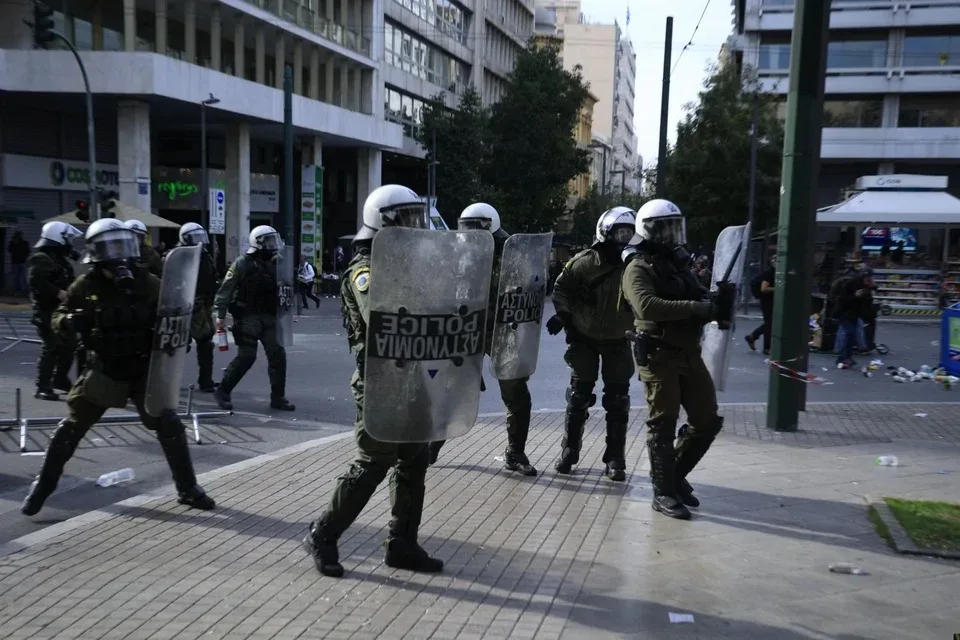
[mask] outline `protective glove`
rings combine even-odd
[[[550,336],[556,335],[564,328],[565,324],[564,320],[560,316],[559,314],[555,314],[547,321],[546,326],[548,332]]]
[[[732,283],[726,282],[719,282],[717,290],[714,295],[713,302],[716,308],[716,314],[715,319],[722,330],[729,329],[733,319],[733,315],[736,297],[736,289]]]

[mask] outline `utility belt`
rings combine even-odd
[[[662,350],[675,351],[679,352],[682,350],[668,344],[644,331],[639,332],[627,331],[625,333],[627,339],[630,344],[634,359],[638,367],[647,367],[651,357]]]

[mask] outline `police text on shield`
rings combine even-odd
[[[374,358],[421,361],[444,360],[473,356],[482,353],[486,311],[481,310],[463,315],[432,315],[396,314],[371,311],[369,326]]]
[[[189,344],[190,338],[191,321],[192,317],[190,314],[160,317],[158,323],[155,333],[154,342],[154,350],[158,351],[185,347]]]
[[[531,322],[540,323],[542,316],[545,299],[545,286],[529,291],[524,291],[519,293],[509,292],[499,295],[497,311],[497,322],[502,324],[523,323]]]

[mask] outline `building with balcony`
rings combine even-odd
[[[55,12],[56,28],[75,44],[86,67],[94,99],[98,185],[117,191],[123,202],[177,222],[198,221],[206,194],[200,193],[201,112],[205,112],[209,187],[222,189],[225,200],[225,231],[216,237],[227,260],[245,249],[250,228],[259,224],[281,225],[279,176],[282,166],[283,77],[285,64],[292,66],[293,106],[297,164],[324,166],[316,205],[322,221],[315,230],[299,224],[287,243],[331,251],[336,237],[355,232],[363,200],[381,181],[381,150],[403,147],[403,127],[385,120],[380,62],[383,56],[384,0],[325,0],[282,3],[278,0],[95,0],[79,3],[49,0]],[[5,248],[4,227],[16,227],[35,239],[44,219],[75,208],[75,201],[87,198],[87,132],[82,79],[72,54],[56,41],[47,50],[35,49],[30,28],[22,23],[33,16],[30,0],[11,0],[0,5],[0,246]],[[314,201],[313,187],[300,198],[301,174],[295,175],[295,217]],[[162,235],[153,239],[171,244],[175,238]]]
[[[422,110],[424,103],[441,94],[447,106],[455,108],[463,91],[471,85],[480,93],[483,104],[488,106],[498,101],[502,94],[507,76],[513,69],[518,53],[524,49],[533,32],[534,9],[532,0],[381,0],[384,8],[383,107],[385,119],[403,126],[402,151],[385,156],[384,179],[404,183],[416,190],[426,189],[425,152],[413,137],[414,130],[422,124]]]
[[[825,91],[819,200],[822,207],[840,202],[844,190],[852,186],[860,176],[879,174],[921,174],[949,176],[950,191],[960,194],[960,0],[918,0],[907,3],[890,0],[833,0],[831,13]],[[790,55],[790,41],[794,17],[792,0],[734,0],[735,28],[731,47],[744,65],[756,68],[763,89],[787,96]]]

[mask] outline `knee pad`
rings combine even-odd
[[[568,406],[571,410],[581,411],[585,411],[596,404],[596,395],[592,393],[593,385],[587,385],[583,383],[574,383],[566,391],[566,399]]]
[[[717,415],[716,419],[707,425],[702,427],[688,424],[684,424],[680,429],[677,435],[678,439],[686,438],[695,440],[702,439],[708,439],[712,440],[721,432],[723,425],[723,418]]]
[[[372,487],[374,490],[383,482],[390,468],[388,465],[378,463],[365,461],[363,462],[355,462],[351,464],[347,473],[340,477],[340,479],[358,486]]]
[[[676,420],[661,420],[647,421],[647,440],[649,444],[664,444],[669,443],[672,448],[676,432]]]
[[[608,412],[619,412],[621,413],[628,412],[630,408],[629,385],[620,383],[606,384],[603,391],[602,404],[603,408]]]

